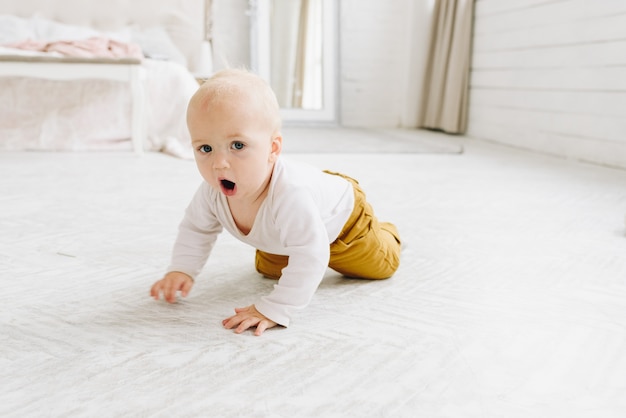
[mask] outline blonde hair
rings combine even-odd
[[[248,102],[257,105],[261,111],[265,113],[266,118],[276,132],[280,130],[282,123],[279,106],[276,96],[268,83],[258,75],[244,69],[229,68],[218,71],[204,82],[192,98],[190,102],[190,106],[195,103],[204,107],[210,104],[230,99],[234,97],[243,98]]]

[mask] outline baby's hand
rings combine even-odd
[[[150,291],[150,295],[157,301],[162,292],[165,300],[170,303],[174,303],[176,300],[176,292],[181,291],[182,296],[186,298],[194,283],[192,278],[186,274],[181,272],[168,272],[164,278],[154,283]]]
[[[255,335],[260,336],[264,331],[277,325],[277,323],[272,321],[257,311],[254,305],[244,308],[235,308],[235,315],[223,320],[223,326],[228,329],[231,329],[236,326],[235,333],[241,333],[251,327],[256,326]]]

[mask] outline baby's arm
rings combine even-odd
[[[282,270],[282,275],[270,293],[256,300],[254,306],[258,312],[280,325],[288,327],[292,316],[295,312],[303,310],[309,303],[323,278],[329,263],[330,253],[329,236],[314,200],[306,191],[296,189],[282,195],[282,199],[275,202],[276,209],[275,224],[280,232],[280,245],[284,250],[283,254],[289,257],[288,264]]]
[[[187,296],[194,283],[192,277],[198,274],[204,265],[222,228],[208,205],[208,191],[211,187],[203,183],[198,189],[186,210],[185,215],[179,226],[179,232],[172,251],[172,260],[167,270],[170,271],[161,279],[154,283],[149,294],[158,301],[161,293],[166,301],[172,303],[176,301],[176,294],[179,290],[183,297]]]
[[[179,290],[184,298],[186,297],[191,289],[194,283],[193,279],[188,275],[181,272],[174,271],[166,274],[164,278],[155,282],[151,289],[150,294],[155,300],[159,299],[161,292],[165,300],[170,303],[174,303],[176,300],[176,294]]]

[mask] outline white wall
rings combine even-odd
[[[250,67],[250,29],[249,4],[248,0],[213,0],[213,56],[214,66],[216,70],[228,67]]]
[[[404,123],[407,101],[408,71],[415,68],[409,53],[409,34],[414,30],[409,24],[417,3],[421,0],[395,0],[391,1],[369,0],[340,0],[340,55],[339,59],[340,73],[339,79],[340,117],[342,125],[352,127],[397,127]],[[421,86],[411,85],[414,90]],[[413,104],[419,103],[416,97]]]
[[[413,53],[417,49],[425,53],[428,30],[427,21],[424,17],[432,0],[337,0],[339,4],[339,112],[341,125],[352,127],[383,127],[416,126],[423,69],[423,53]],[[225,64],[249,66],[249,34],[247,8],[248,0],[214,0],[216,33],[214,47],[216,68],[222,68]]]
[[[514,146],[607,165],[626,167],[626,0],[589,1],[585,0],[476,0],[470,97],[468,135]]]

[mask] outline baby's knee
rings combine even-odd
[[[398,269],[400,265],[401,246],[401,242],[396,230],[394,231],[387,231],[392,236],[386,241],[386,245],[381,248],[381,260],[376,279],[386,279],[391,277]]]
[[[372,275],[371,279],[387,279],[393,276],[398,269],[400,265],[400,259],[399,248],[397,252],[393,250],[387,252],[381,261],[379,268]]]
[[[270,271],[267,269],[262,268],[257,265],[256,268],[257,272],[259,273],[266,278],[271,279],[278,280],[282,276],[282,272],[278,271],[277,273],[275,270]]]
[[[282,270],[288,259],[287,257],[270,254],[257,250],[255,257],[255,267],[258,272],[267,278],[278,280],[282,275]]]

